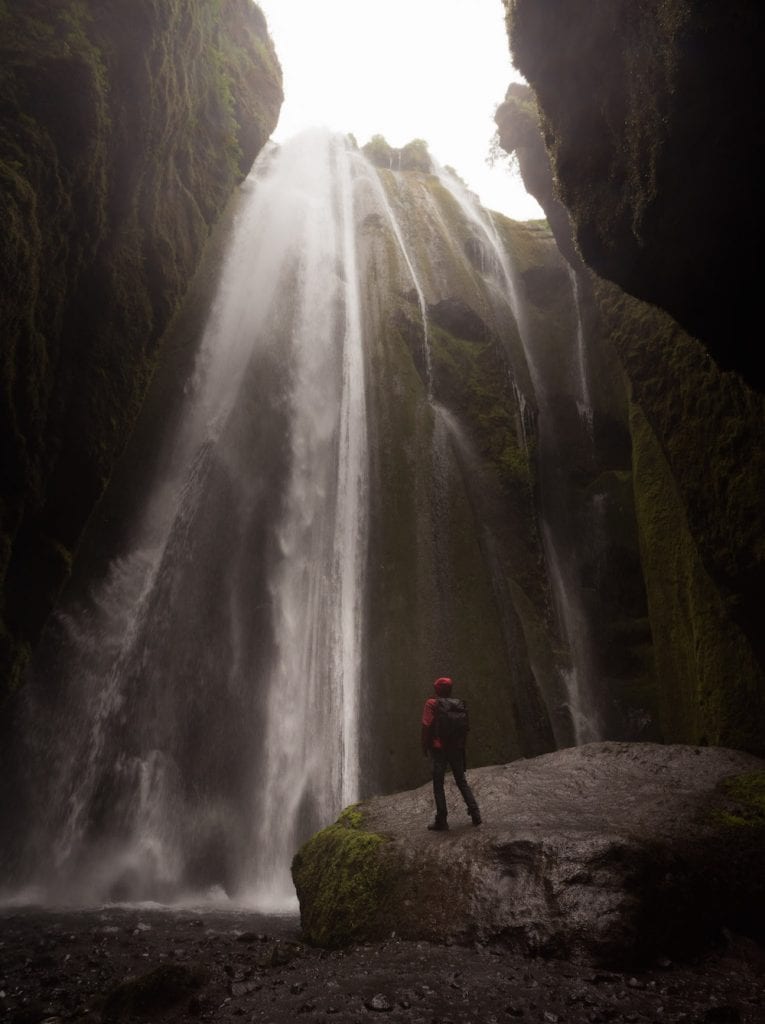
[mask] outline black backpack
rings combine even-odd
[[[436,697],[437,706],[435,724],[435,734],[442,742],[444,746],[463,746],[469,730],[469,720],[467,707],[464,700],[457,698]]]

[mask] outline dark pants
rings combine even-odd
[[[451,768],[455,782],[464,800],[471,815],[479,813],[478,805],[467,781],[465,774],[465,750],[446,751],[438,749],[431,749],[433,777],[433,789],[436,807],[436,821],[445,822],[447,818],[447,808],[444,787],[444,782],[447,765]]]

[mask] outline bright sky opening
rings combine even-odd
[[[510,61],[501,0],[312,0],[257,0],[265,13],[283,71],[285,98],[274,139],[282,142],[305,128],[316,125],[354,134],[360,146],[379,133],[397,148],[416,138],[425,139],[435,160],[452,166],[487,207],[519,220],[544,217],[542,210],[524,188],[519,175],[504,158],[492,169],[486,162],[495,128],[493,116],[511,81],[524,81]]]

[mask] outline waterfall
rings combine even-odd
[[[514,379],[511,379],[511,386],[516,405],[517,411],[516,421],[518,434],[524,451],[528,455],[529,444],[530,415],[526,398]]]
[[[387,221],[394,235],[397,245],[411,278],[418,300],[422,323],[426,378],[426,387],[428,400],[432,402],[433,392],[432,369],[428,324],[428,311],[423,289],[404,240],[403,233],[389,201],[382,183],[376,169],[369,164],[368,180],[372,186],[374,196],[384,212]]]
[[[86,600],[58,614],[47,643],[59,674],[52,699],[44,645],[25,695],[28,739],[27,878],[50,900],[176,899],[192,894],[221,892],[269,911],[295,905],[288,865],[298,844],[358,796],[360,784],[358,723],[367,533],[367,433],[361,297],[355,240],[354,182],[369,166],[339,138],[314,130],[262,156],[242,190],[241,205],[177,431],[129,546]]]
[[[579,283],[576,271],[569,264],[568,271],[571,282],[576,314],[577,328],[576,343],[578,378],[578,389],[577,408],[580,416],[591,435],[593,428],[593,410],[587,369],[584,336],[584,328],[582,316]]]
[[[349,164],[345,157],[339,168],[339,196],[326,195],[313,207],[294,351],[302,357],[292,397],[293,463],[284,516],[279,529],[280,561],[270,585],[275,614],[277,658],[268,687],[269,700],[258,829],[270,836],[256,867],[253,889],[259,907],[275,896],[280,904],[293,892],[288,865],[301,837],[328,821],[358,796],[358,682],[361,664],[362,577],[364,558],[366,427],[360,300]],[[337,295],[328,285],[326,268],[339,262],[345,271],[342,323],[338,324]],[[331,341],[338,329],[343,333],[339,380],[335,379],[338,354],[332,344],[314,345],[317,337]],[[304,821],[306,799],[316,805]],[[340,750],[332,750],[332,737],[337,739]]]
[[[553,294],[555,348],[538,344],[540,304],[526,302],[525,283],[503,241],[506,231],[451,177],[379,171],[342,138],[315,130],[263,153],[242,188],[208,318],[178,380],[159,382],[151,412],[111,488],[78,562],[79,577],[47,628],[8,730],[19,747],[7,763],[22,766],[8,787],[16,806],[3,813],[4,857],[18,885],[33,884],[43,901],[230,900],[266,911],[295,907],[289,864],[300,843],[375,785],[416,785],[421,765],[408,733],[411,691],[447,659],[475,690],[477,706],[492,709],[479,756],[502,759],[602,737],[606,707],[595,699],[597,664],[592,611],[599,607],[585,554],[594,554],[604,509],[571,478],[590,469],[592,435],[574,407],[590,408],[582,316],[567,323]],[[133,488],[137,495],[116,539],[106,519]],[[370,693],[385,703],[386,724],[376,727]],[[172,418],[157,408],[172,393]],[[551,243],[542,238],[540,259],[549,259]],[[558,622],[546,638],[552,610]]]
[[[562,707],[557,706],[558,694],[546,694],[552,716],[558,745],[580,744],[603,738],[594,692],[592,645],[588,619],[576,580],[577,555],[563,540],[567,513],[564,491],[559,478],[563,470],[558,450],[555,410],[548,397],[546,381],[537,357],[521,291],[508,253],[502,243],[490,214],[480,208],[461,183],[443,168],[437,167],[439,180],[457,202],[466,220],[476,230],[482,247],[487,246],[491,255],[492,271],[496,270],[502,285],[502,298],[510,305],[518,330],[538,405],[541,524],[546,562],[559,622],[570,653],[570,664],[561,668],[561,679],[565,696]]]

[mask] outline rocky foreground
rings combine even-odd
[[[765,905],[765,764],[758,758],[731,750],[648,744],[598,743],[469,773],[483,815],[484,825],[473,829],[455,787],[448,794],[451,831],[433,834],[424,828],[433,815],[431,787],[369,800],[345,812],[337,823],[316,836],[298,852],[293,868],[305,934],[315,942],[330,946],[397,935],[410,940],[499,942],[515,951],[613,965],[644,963],[699,951],[726,927],[762,936]]]
[[[476,943],[466,947],[393,939],[328,951],[301,943],[296,919],[263,919],[247,913],[206,913],[140,908],[112,908],[86,912],[0,911],[0,1022],[14,1024],[156,1021],[273,1024],[365,1024],[376,1020],[410,1024],[676,1024],[761,1024],[765,992],[763,951],[745,939],[727,935],[716,949],[682,963],[663,959],[641,970],[607,970],[512,953],[502,946]]]
[[[765,951],[754,936],[762,937],[765,783],[762,761],[733,751],[645,745],[599,744],[469,773],[484,814],[484,824],[474,829],[451,791],[452,827],[446,834],[424,829],[432,814],[430,788],[364,802],[306,844],[294,861],[303,917],[265,918],[249,913],[129,907],[63,912],[8,908],[0,913],[0,1024],[165,1021],[363,1024],[376,1018],[410,1024],[608,1024],[762,1024],[765,1001]]]

